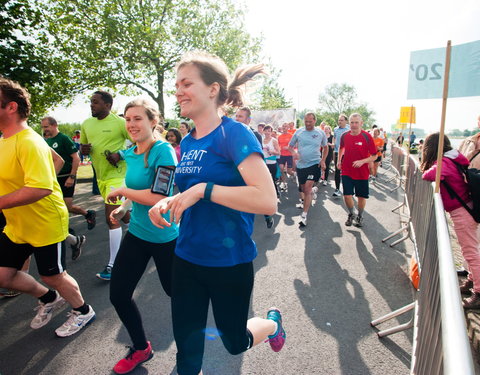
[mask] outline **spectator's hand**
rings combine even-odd
[[[120,220],[124,217],[127,212],[127,211],[123,205],[121,205],[112,211],[110,215],[110,220],[114,225],[118,225],[120,224]]]
[[[80,151],[82,155],[89,155],[91,151],[92,147],[90,143],[88,144],[81,144],[80,147]]]
[[[110,153],[106,154],[106,158],[108,162],[112,165],[116,167],[118,162],[120,161],[120,154],[117,152],[113,152],[115,153]]]
[[[113,190],[107,195],[107,201],[113,204],[116,204],[117,201],[125,197],[125,187],[121,187]]]

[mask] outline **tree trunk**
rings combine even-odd
[[[160,113],[163,118],[165,118],[165,106],[164,99],[163,94],[164,96],[164,86],[163,88],[164,81],[164,77],[162,73],[158,72],[157,73],[157,89],[158,95],[155,99],[158,105]]]

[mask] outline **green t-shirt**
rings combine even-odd
[[[105,151],[116,152],[125,148],[125,141],[129,138],[125,126],[125,120],[115,114],[111,113],[101,121],[94,117],[85,120],[81,127],[81,131],[80,144],[86,144],[90,143],[92,147],[90,155],[98,180],[107,180],[121,178],[125,178],[126,164],[122,159],[115,168],[106,160]]]
[[[48,145],[62,157],[65,163],[61,170],[60,169],[59,175],[70,174],[72,166],[72,159],[71,155],[78,152],[78,151],[73,142],[69,137],[62,133],[58,133],[55,137],[45,139]]]

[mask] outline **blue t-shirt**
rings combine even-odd
[[[123,151],[123,156],[127,164],[125,183],[128,188],[139,190],[150,189],[154,180],[156,170],[158,166],[174,166],[177,164],[175,152],[169,143],[164,141],[157,141],[151,148],[148,158],[148,168],[145,168],[144,159],[144,154],[135,154],[136,146]],[[165,243],[173,240],[178,237],[178,228],[176,224],[172,223],[171,227],[159,228],[152,224],[147,213],[151,207],[134,202],[133,205],[129,228],[129,232],[142,240],[154,243]],[[170,221],[169,213],[163,215],[167,221]]]
[[[323,130],[315,128],[309,132],[305,127],[296,131],[289,142],[289,146],[293,147],[297,146],[300,158],[297,163],[297,167],[303,169],[319,163],[321,159],[321,147],[326,146],[327,144],[327,138],[325,133]]]
[[[334,133],[335,141],[334,152],[338,153],[339,152],[340,142],[341,137],[343,133],[350,130],[350,126],[348,124],[343,128],[338,127],[340,126],[335,127],[333,133]]]
[[[202,199],[185,211],[182,217],[179,236],[176,247],[176,255],[187,261],[201,266],[224,267],[250,262],[256,257],[257,253],[255,242],[251,238],[253,227],[254,215],[231,209],[215,203]],[[175,181],[181,193],[200,182],[210,182],[223,186],[242,186],[246,185],[237,168],[240,163],[252,153],[257,153],[263,158],[262,150],[258,141],[252,131],[245,125],[227,117],[222,117],[222,123],[209,134],[199,139],[195,139],[190,133],[181,140],[181,159],[176,170]]]

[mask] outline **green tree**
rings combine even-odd
[[[280,76],[281,71],[274,68],[271,64],[268,64],[269,74],[263,78],[264,80],[263,84],[257,92],[256,95],[256,102],[258,103],[251,107],[261,110],[266,110],[284,108],[289,108],[293,105],[291,99],[286,99],[284,89],[279,85],[278,80]]]
[[[39,32],[44,26],[44,20],[38,7],[27,0],[7,0],[0,3],[0,75],[18,82],[28,90],[31,95],[32,111],[29,123],[34,124],[38,123],[41,117],[45,115],[48,109],[61,103],[72,97],[82,89],[73,85],[72,77],[67,74],[68,67],[63,60],[56,54],[47,40],[40,38]]]
[[[48,32],[45,37],[51,38],[57,49],[68,63],[72,72],[90,89],[101,87],[116,89],[125,94],[144,92],[156,101],[163,116],[164,113],[164,86],[166,81],[173,77],[173,68],[184,52],[195,49],[201,49],[220,56],[231,69],[246,61],[253,60],[260,48],[260,41],[251,37],[244,31],[243,18],[243,9],[229,0],[80,0],[73,2],[69,0],[50,1],[36,0],[39,6],[43,8],[43,14],[48,23]]]
[[[358,102],[356,89],[352,86],[345,83],[334,83],[327,86],[324,91],[319,95],[320,113],[322,120],[327,122],[333,127],[337,122],[339,115],[343,113],[349,115],[356,112],[361,114],[363,119],[364,123],[370,126],[375,123],[375,112],[365,103]]]
[[[355,106],[357,95],[355,88],[345,83],[340,84],[338,83],[334,83],[327,86],[326,87],[324,92],[319,95],[320,108],[323,112],[332,113],[339,113],[337,114],[348,112],[351,108]]]
[[[468,137],[472,135],[471,131],[467,129],[466,128],[463,132],[463,136]]]

